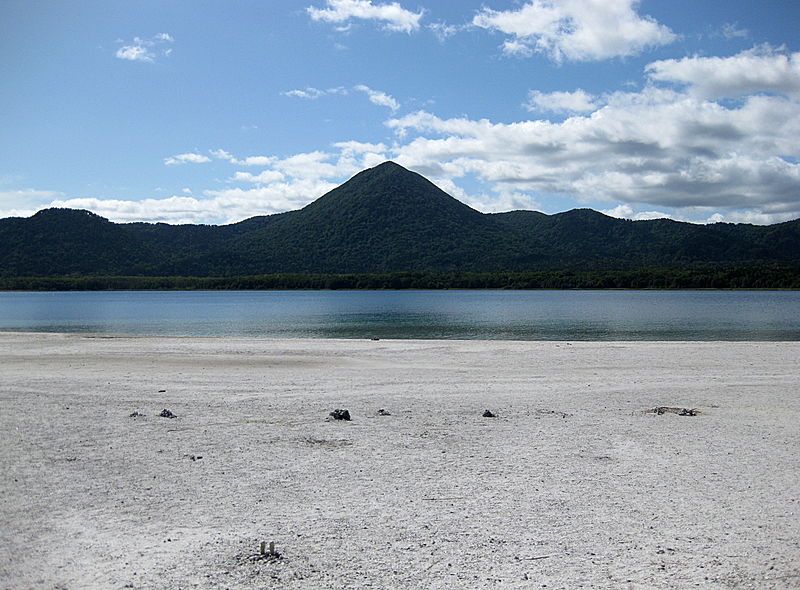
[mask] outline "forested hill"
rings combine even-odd
[[[85,210],[47,209],[27,218],[0,219],[0,277],[93,276],[176,276],[216,277],[284,273],[380,273],[410,271],[461,271],[478,272],[568,270],[630,270],[646,268],[689,268],[706,265],[748,266],[765,265],[800,266],[800,220],[768,226],[740,224],[697,225],[666,220],[634,221],[612,218],[586,208],[552,215],[526,211],[484,215],[453,198],[421,176],[389,161],[359,174],[302,209],[221,226],[130,223],[118,225]]]

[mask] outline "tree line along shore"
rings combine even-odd
[[[682,269],[668,268],[629,270],[582,270],[491,272],[417,271],[385,273],[301,274],[287,273],[258,275],[215,277],[167,276],[60,276],[38,277],[0,277],[0,291],[81,291],[104,290],[375,290],[430,289],[800,289],[800,268],[780,266],[721,267]]]

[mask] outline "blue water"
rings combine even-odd
[[[800,292],[790,291],[297,291],[103,292],[0,292],[0,331],[28,331],[166,335],[319,338],[384,338],[558,340],[800,340]]]

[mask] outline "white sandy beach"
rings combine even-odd
[[[800,588],[800,343],[376,341],[115,337],[70,335],[0,334],[0,589],[176,588]],[[644,413],[654,406],[697,408],[698,416]],[[273,540],[280,557],[259,558],[259,542]],[[352,422],[326,420],[336,407],[350,410]],[[174,420],[157,416],[165,407],[178,415]]]

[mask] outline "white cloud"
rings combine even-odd
[[[13,202],[18,205],[24,204],[29,205],[35,203],[39,203],[48,201],[62,194],[56,191],[27,189],[19,190],[6,190],[0,191],[0,202]]]
[[[174,38],[167,33],[160,33],[150,38],[145,38],[135,37],[132,42],[119,48],[115,53],[115,57],[125,60],[132,61],[139,61],[153,63],[158,56],[157,47],[164,44],[174,42]],[[172,49],[168,47],[161,50],[162,55],[168,56],[172,53]]]
[[[354,89],[367,94],[370,101],[379,106],[384,106],[390,109],[394,112],[400,108],[399,102],[392,97],[381,91],[374,90],[364,85],[356,85]]]
[[[762,92],[772,92],[800,98],[800,52],[786,53],[766,45],[747,50],[731,57],[696,57],[656,61],[647,66],[646,70],[651,80],[675,83],[688,85],[692,94],[707,98],[734,98],[744,95]]]
[[[244,160],[238,160],[236,163],[243,165],[250,166],[259,166],[270,165],[275,161],[275,157],[263,156],[249,156],[244,158]]]
[[[496,197],[514,192],[533,194],[540,202],[552,196],[576,197],[584,203],[614,203],[645,211],[636,215],[660,215],[671,210],[698,215],[702,211],[747,211],[777,221],[800,217],[800,165],[796,164],[800,149],[800,103],[781,96],[750,96],[734,109],[684,92],[648,87],[639,92],[611,94],[603,98],[605,105],[584,116],[574,116],[561,122],[534,120],[508,124],[464,118],[443,119],[424,111],[389,120],[388,124],[404,142],[395,148],[397,162],[447,179],[471,175],[488,184]]]
[[[334,143],[333,146],[341,150],[342,153],[348,155],[371,153],[382,153],[386,151],[386,146],[382,143],[378,143],[378,144],[354,141],[346,141]]]
[[[267,156],[249,156],[242,159],[237,158],[225,150],[219,149],[208,152],[217,159],[226,160],[236,165],[255,166],[267,166],[272,164],[276,159],[275,157]]]
[[[334,152],[317,151],[297,154],[284,158],[268,157],[270,167],[256,174],[242,171],[235,171],[229,181],[250,185],[203,191],[203,197],[191,196],[191,191],[183,190],[184,195],[175,195],[162,199],[147,199],[136,201],[81,198],[54,200],[48,206],[88,209],[115,222],[139,221],[177,223],[231,223],[255,216],[299,209],[336,187],[349,177],[365,168],[377,165],[385,160],[386,145],[352,141],[334,143]],[[239,159],[222,149],[212,151],[215,158],[240,166],[251,158]],[[30,215],[42,206],[20,211],[19,215]]]
[[[300,208],[335,187],[336,183],[305,179],[287,183],[274,183],[264,186],[250,189],[234,188],[216,191],[204,191],[204,197],[177,196],[161,199],[147,199],[136,201],[88,198],[76,198],[53,201],[49,206],[90,210],[114,222],[130,222],[137,221],[170,223],[174,224],[193,223],[215,224],[236,222],[257,215],[265,215]],[[24,213],[30,216],[32,211]]]
[[[211,159],[205,155],[194,153],[185,153],[165,158],[163,162],[167,165],[176,165],[188,163],[206,163],[211,161]]]
[[[587,93],[581,89],[571,92],[557,92],[545,93],[538,91],[531,91],[529,94],[529,100],[524,106],[531,111],[563,113],[584,113],[591,112],[597,109],[598,105],[595,101],[595,97]]]
[[[288,97],[300,98],[313,100],[318,98],[327,94],[326,92],[312,87],[308,87],[303,90],[299,89],[283,92],[281,94]]]
[[[410,33],[419,29],[423,11],[416,13],[409,11],[396,2],[384,4],[375,4],[370,0],[326,0],[327,8],[308,7],[307,12],[313,20],[345,24],[340,30],[347,30],[350,19],[376,20],[384,22],[385,28],[392,31]]]
[[[268,184],[284,180],[284,176],[281,172],[274,170],[265,170],[256,175],[246,172],[236,172],[234,175],[233,180],[261,184]]]
[[[721,35],[727,39],[742,38],[747,38],[749,34],[748,30],[740,28],[737,23],[724,23],[722,27]]]
[[[797,219],[796,215],[789,213],[778,214],[764,213],[759,211],[747,210],[736,210],[723,213],[716,213],[708,217],[705,221],[707,223],[744,223],[760,225],[767,225]]]
[[[0,218],[15,217],[28,217],[32,215],[37,211],[48,206],[56,198],[62,196],[62,193],[54,191],[30,189],[21,189],[19,190],[4,190],[0,191],[0,205],[4,206],[0,210]]]
[[[442,42],[455,35],[466,28],[465,26],[451,25],[444,23],[433,23],[426,26],[434,35]]]
[[[676,37],[668,27],[660,24],[650,17],[638,15],[635,10],[639,0],[531,0],[517,10],[499,11],[484,7],[473,19],[473,25],[509,35],[503,46],[505,53],[526,56],[536,53],[544,53],[555,61],[592,61],[636,54],[647,48],[671,43]]]
[[[302,153],[282,159],[276,161],[273,165],[274,169],[278,170],[289,176],[296,178],[311,179],[329,178],[338,176],[340,173],[338,163],[330,163],[331,155],[325,152],[319,151]]]
[[[282,92],[283,96],[313,100],[329,95],[346,95],[350,94],[351,90],[344,87],[338,87],[322,90],[312,87],[308,87],[304,89],[298,89]],[[394,98],[382,91],[375,90],[365,85],[361,84],[351,88],[355,91],[365,93],[373,104],[386,107],[390,109],[394,112],[400,108],[400,103]]]
[[[206,203],[193,197],[181,196],[172,196],[164,199],[146,199],[139,201],[131,201],[111,199],[85,198],[76,198],[53,201],[50,206],[89,210],[112,221],[119,222],[139,221],[152,222],[183,223],[211,223],[219,219],[215,210]]]
[[[131,45],[119,48],[115,54],[116,58],[132,61],[138,61],[153,62],[155,55],[141,45]]]
[[[613,208],[601,210],[600,212],[612,217],[635,220],[669,219],[674,219],[674,216],[664,212],[656,211],[636,211],[630,204],[622,204]]]
[[[274,183],[266,186],[249,189],[234,188],[217,191],[206,191],[213,205],[228,222],[233,222],[257,215],[271,214],[299,209],[336,187],[337,183],[316,179],[306,179],[290,182]]]

